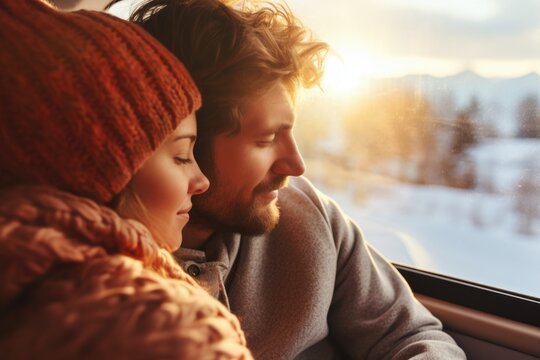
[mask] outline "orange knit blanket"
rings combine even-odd
[[[159,247],[143,225],[135,221],[122,219],[113,211],[90,200],[49,188],[32,186],[3,190],[0,194],[0,325],[0,353],[4,359],[69,359],[153,359],[157,358],[178,359],[250,359],[251,355],[245,346],[245,338],[238,321],[225,307],[206,293],[182,270],[169,253]]]

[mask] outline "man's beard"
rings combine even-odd
[[[191,212],[192,220],[195,224],[200,223],[219,230],[236,232],[246,235],[259,235],[270,231],[277,225],[280,216],[279,205],[275,200],[267,204],[260,204],[257,200],[258,195],[276,190],[286,185],[287,181],[287,177],[281,176],[270,181],[261,183],[254,188],[250,201],[246,203],[238,200],[234,197],[234,193],[225,185],[217,183],[214,176],[207,174],[211,184],[209,190],[205,193],[192,198],[193,208]]]

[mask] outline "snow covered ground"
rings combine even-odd
[[[308,176],[318,187],[337,201],[341,206],[362,228],[368,241],[391,260],[464,279],[534,296],[540,297],[540,221],[535,221],[532,234],[525,235],[518,232],[518,217],[514,210],[515,202],[513,192],[522,173],[522,166],[532,156],[540,159],[540,142],[523,140],[494,140],[477,147],[471,155],[482,164],[491,164],[480,170],[480,176],[492,177],[494,186],[491,192],[475,192],[435,186],[420,186],[400,183],[390,179],[364,174],[352,174],[342,169],[328,169],[328,164],[315,161],[308,161]],[[334,174],[334,180],[330,182],[324,174]],[[540,173],[536,173],[536,180],[540,183]]]

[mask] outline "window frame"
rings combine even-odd
[[[409,284],[413,292],[494,315],[518,322],[538,327],[540,328],[540,299],[535,297],[517,293],[494,287],[415,268],[404,264],[392,262],[396,268]]]

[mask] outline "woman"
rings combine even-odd
[[[0,6],[0,235],[0,357],[4,359],[95,359],[137,359],[160,358],[205,359],[251,359],[237,319],[185,274],[167,251],[180,247],[182,227],[188,222],[192,196],[205,191],[209,182],[199,170],[192,153],[196,132],[194,112],[200,107],[200,94],[183,65],[136,26],[104,14],[91,12],[60,13],[39,0],[4,0]]]

